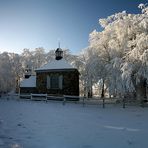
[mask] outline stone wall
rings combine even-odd
[[[35,87],[29,87],[31,88],[27,87],[21,87],[20,90],[21,95],[22,94],[26,94],[37,93],[37,91]]]
[[[37,72],[37,79],[36,83],[37,85],[37,89],[38,93],[47,93],[49,95],[57,95],[55,96],[69,95],[78,96],[79,94],[79,72],[75,69],[73,70],[66,70],[58,71],[42,72]],[[63,77],[63,88],[61,89],[47,89],[47,75],[54,75],[54,74],[58,75],[62,75]]]

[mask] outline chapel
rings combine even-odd
[[[36,69],[35,70],[36,75],[31,75],[29,72],[29,70],[26,72],[24,80],[20,82],[20,94],[29,94],[34,93],[41,94],[45,94],[53,96],[59,96],[68,95],[75,96],[79,96],[79,73],[77,69],[75,68],[70,64],[63,58],[63,52],[61,48],[57,48],[55,52],[55,58],[54,60],[49,62],[41,67]]]

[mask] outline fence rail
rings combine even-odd
[[[69,102],[74,102],[80,104],[84,105],[82,106],[89,105],[102,105],[103,108],[107,107],[107,105],[112,104],[116,105],[117,104],[122,105],[120,106],[124,108],[129,105],[134,105],[138,106],[136,105],[143,107],[147,107],[148,105],[148,104],[147,100],[143,100],[141,99],[137,100],[134,98],[102,98],[96,97],[90,98],[78,96],[73,96],[69,95],[59,96],[44,94],[35,94],[31,93],[33,94],[22,94],[18,95],[19,97],[17,98],[22,98],[34,100],[43,100],[47,101],[49,100],[62,101],[64,105]],[[12,98],[14,98],[13,96]],[[9,97],[10,99],[10,96]]]

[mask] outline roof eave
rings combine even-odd
[[[63,69],[38,69],[34,71],[37,72],[57,72],[70,71],[79,71],[75,68],[70,68],[66,69],[67,68]]]

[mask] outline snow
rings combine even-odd
[[[34,71],[46,70],[50,70],[63,69],[75,69],[71,66],[73,65],[71,65],[64,59],[60,59],[62,60],[54,60],[50,62],[49,62],[40,68],[39,68]]]
[[[148,134],[148,130],[147,126],[148,120],[147,116],[148,112],[147,108],[136,107],[132,106],[128,106],[124,109],[117,105],[109,105],[104,109],[98,105],[87,105],[83,108],[82,104],[67,103],[66,105],[62,105],[62,102],[47,101],[47,103],[42,101],[31,101],[19,100],[21,101],[13,100],[6,100],[0,99],[0,147],[5,148],[46,148],[108,148],[116,147],[119,148],[144,148],[148,147],[148,143],[147,138]]]
[[[20,87],[36,87],[36,76],[31,76],[27,79],[25,79],[20,82]]]

